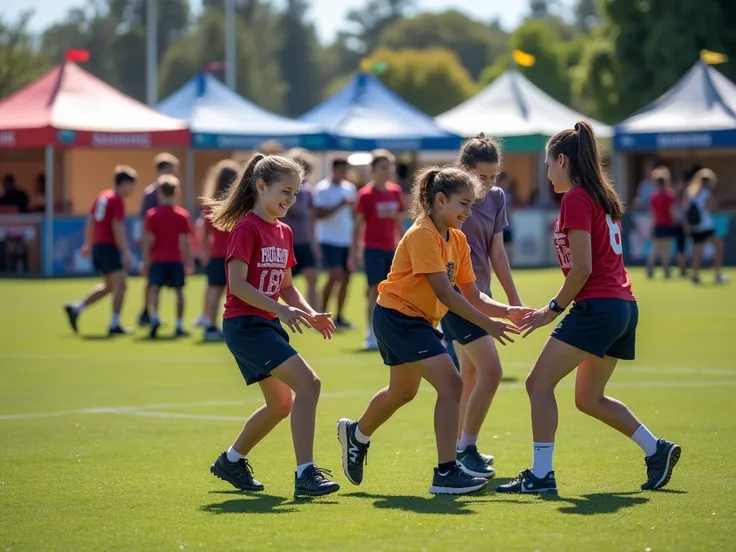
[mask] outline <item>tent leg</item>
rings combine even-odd
[[[45,147],[45,169],[46,179],[45,202],[44,230],[43,243],[43,272],[44,276],[51,276],[53,272],[53,257],[54,245],[53,247],[54,235],[53,229],[54,221],[54,205],[55,201],[54,194],[54,147],[50,145]]]

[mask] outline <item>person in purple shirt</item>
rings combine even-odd
[[[305,178],[294,203],[289,209],[286,216],[281,220],[292,229],[294,253],[297,264],[292,269],[292,276],[303,275],[307,283],[307,297],[309,304],[317,304],[317,291],[318,265],[321,260],[321,249],[317,246],[314,228],[316,219],[313,211],[311,186],[307,179],[311,174],[316,161],[308,151],[301,148],[293,148],[286,154],[296,161],[303,169]]]
[[[155,181],[144,189],[142,202],[139,214],[141,220],[140,227],[142,229],[148,211],[153,208],[159,206],[159,198],[158,194],[159,180],[163,175],[171,175],[176,176],[178,171],[179,162],[177,158],[171,154],[167,153],[161,153],[154,158],[154,165],[156,170],[157,176]],[[143,307],[142,311],[138,318],[138,324],[142,327],[147,326],[151,321],[147,305],[149,293],[148,285],[144,289]],[[141,236],[144,234],[141,229]]]
[[[490,478],[494,476],[493,457],[479,452],[476,443],[481,428],[502,378],[502,367],[494,341],[485,330],[448,311],[442,322],[442,329],[449,346],[454,345],[458,351],[459,368],[463,383],[460,407],[460,425],[458,432],[457,458],[462,470],[472,476]],[[479,289],[490,296],[491,272],[495,273],[507,296],[508,304],[512,306],[522,306],[521,301],[513,280],[503,241],[503,231],[508,225],[504,191],[493,185],[500,168],[501,155],[500,146],[492,139],[481,134],[465,142],[460,153],[460,165],[474,173],[482,180],[486,194],[473,205],[471,215],[461,226],[471,250],[471,262]]]

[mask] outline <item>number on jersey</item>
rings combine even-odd
[[[261,272],[259,286],[259,291],[269,296],[275,295],[280,289],[284,277],[285,271],[280,269],[274,269],[272,270],[265,270]]]
[[[611,247],[615,254],[620,255],[623,253],[622,237],[620,225],[612,219],[611,215],[606,215],[606,222],[608,226],[610,243]]]
[[[108,202],[108,197],[99,197],[95,205],[94,216],[94,220],[98,222],[102,222],[105,218],[106,210]]]

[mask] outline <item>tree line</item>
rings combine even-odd
[[[516,48],[536,56],[535,65],[519,68],[533,83],[558,100],[607,123],[621,120],[665,92],[697,59],[699,50],[706,49],[733,55],[733,61],[718,68],[736,80],[736,1],[722,0],[576,0],[572,13],[554,0],[530,0],[526,18],[510,33],[496,21],[483,21],[453,10],[440,13],[419,13],[415,0],[368,0],[361,9],[349,11],[343,30],[331,44],[321,44],[310,16],[310,0],[287,0],[280,8],[271,0],[235,0],[238,71],[237,92],[267,109],[297,117],[339,89],[367,59],[390,89],[432,116],[454,107],[484,87],[512,64],[511,52]],[[28,28],[34,14],[28,11],[13,21],[0,18],[0,99],[37,78],[63,59],[66,48],[82,48],[92,52],[85,68],[108,83],[143,102],[145,98],[146,0],[94,0],[86,4],[70,10],[64,19],[35,36]],[[188,0],[157,0],[158,13],[159,99],[175,91],[206,63],[225,59],[224,0],[204,0],[202,12],[193,15]]]

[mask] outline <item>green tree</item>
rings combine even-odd
[[[398,20],[386,28],[381,34],[378,42],[380,46],[395,50],[410,48],[422,49],[426,48],[439,47],[454,51],[471,74],[473,78],[477,78],[485,67],[492,63],[495,58],[507,51],[508,35],[498,26],[488,26],[456,10],[450,10],[442,13],[424,13],[408,18]]]
[[[432,48],[423,50],[409,49],[397,51],[380,48],[367,59],[368,63],[381,62],[387,64],[387,69],[378,76],[388,87],[409,103],[428,114],[436,115],[448,110],[464,101],[476,92],[476,88],[468,72],[462,65],[458,57],[451,51],[441,48]]]
[[[51,61],[48,56],[38,49],[32,36],[28,30],[28,24],[32,16],[32,12],[23,12],[15,22],[8,22],[0,17],[0,98],[3,98],[22,88],[46,72],[51,66]]]
[[[283,31],[283,40],[280,53],[280,67],[282,76],[288,87],[284,101],[286,113],[293,116],[302,114],[319,102],[320,82],[321,75],[319,69],[317,57],[317,50],[319,46],[314,27],[306,21],[307,2],[303,0],[288,0],[286,9],[282,16],[280,27]]]

